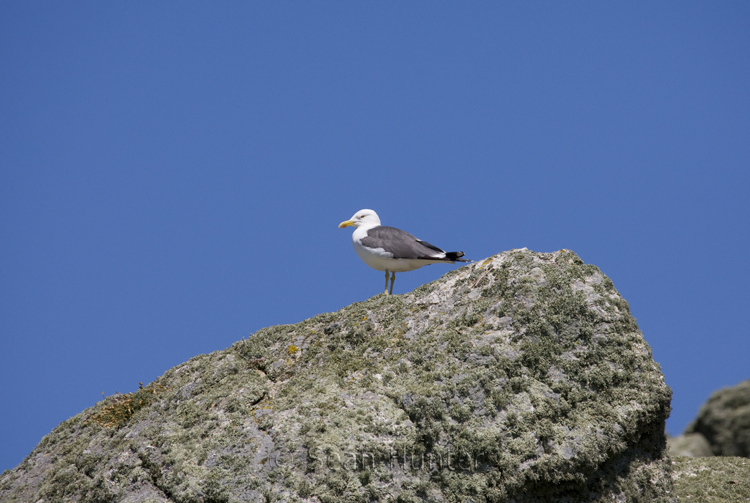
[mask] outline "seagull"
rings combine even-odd
[[[403,272],[415,270],[426,265],[438,263],[472,262],[462,258],[463,252],[447,252],[400,229],[381,225],[380,219],[375,211],[368,209],[364,209],[357,212],[348,220],[341,222],[338,227],[343,228],[351,226],[355,227],[352,237],[353,246],[357,254],[363,262],[372,268],[381,271],[385,271],[385,295],[392,294],[393,286],[396,272]],[[390,282],[390,292],[388,287],[389,273],[391,273]]]

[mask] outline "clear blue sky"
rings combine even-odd
[[[385,224],[400,227],[439,246],[479,259],[516,247],[549,252],[567,247],[601,268],[627,300],[675,395],[668,431],[679,434],[713,390],[750,378],[750,293],[750,3],[746,2],[237,2],[0,2],[0,404],[0,470],[15,466],[56,425],[111,393],[132,391],[194,355],[219,350],[265,326],[295,322],[366,299],[382,290],[383,274],[364,266],[351,248],[351,231],[336,226],[362,207],[376,209]],[[394,290],[401,294],[440,276],[450,268],[435,265],[398,276]]]

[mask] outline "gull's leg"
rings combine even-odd
[[[387,269],[385,272],[385,294],[388,295],[389,295],[388,286],[389,272]]]
[[[392,272],[390,288],[390,294],[392,294],[393,286],[395,279],[395,272]]]

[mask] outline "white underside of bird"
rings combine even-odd
[[[392,227],[382,226],[378,215],[372,210],[365,209],[359,211],[350,219],[339,224],[339,228],[354,226],[355,230],[352,235],[353,246],[358,256],[369,266],[374,269],[386,272],[386,294],[392,293],[393,284],[396,272],[405,272],[414,270],[430,264],[441,263],[470,262],[462,257],[464,252],[447,252],[404,231]],[[392,273],[390,293],[388,287],[388,273]]]

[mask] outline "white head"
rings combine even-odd
[[[373,227],[381,225],[379,217],[375,211],[368,209],[362,209],[354,214],[350,219],[340,223],[338,227],[343,228],[350,226],[358,227],[363,226]]]

